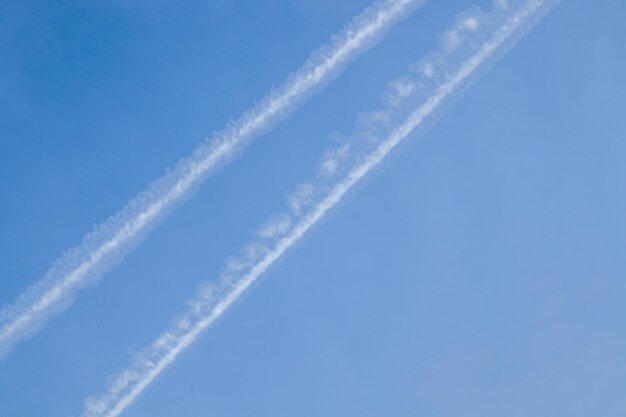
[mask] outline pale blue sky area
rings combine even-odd
[[[312,417],[626,416],[626,35],[624,0],[565,0],[459,100],[427,133],[395,155],[275,268],[127,411],[129,416]],[[4,0],[0,10],[0,304],[9,303],[49,269],[50,263],[198,144],[266,94],[367,4],[367,0],[58,1]],[[84,397],[103,392],[108,375],[125,367],[132,352],[150,343],[192,295],[199,280],[217,276],[225,257],[236,254],[258,224],[284,206],[284,193],[315,173],[315,164],[333,132],[350,132],[357,113],[377,108],[386,82],[403,73],[408,65],[436,47],[437,36],[465,8],[488,1],[434,0],[399,24],[379,44],[355,61],[334,81],[207,182],[96,287],[82,292],[73,306],[0,364],[0,417],[66,417],[79,415]]]

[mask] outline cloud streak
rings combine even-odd
[[[343,31],[333,37],[330,43],[314,52],[301,68],[289,77],[283,85],[273,91],[258,104],[194,151],[191,156],[180,161],[175,167],[132,200],[119,212],[95,228],[93,232],[85,236],[80,244],[64,253],[53,265],[43,278],[32,285],[13,303],[0,310],[0,359],[7,356],[17,343],[35,333],[53,316],[69,306],[79,290],[96,281],[128,252],[141,241],[156,223],[161,220],[206,179],[209,173],[227,162],[251,140],[275,123],[336,74],[352,59],[382,36],[396,21],[425,2],[425,0],[382,0],[376,2],[351,21]]]
[[[315,178],[298,186],[287,198],[288,211],[273,216],[256,231],[256,236],[244,249],[241,255],[227,261],[218,280],[203,283],[183,314],[121,373],[114,378],[108,391],[100,397],[87,399],[82,417],[117,417],[212,324],[249,289],[251,285],[343,200],[346,194],[358,184],[394,150],[446,107],[483,71],[530,29],[555,4],[557,0],[510,0],[505,3],[497,1],[490,12],[482,12],[476,9],[461,15],[448,33],[454,34],[453,46],[448,35],[441,36],[441,50],[427,56],[414,65],[411,73],[392,82],[383,97],[386,104],[385,108],[362,116],[353,133],[342,145],[323,154]]]

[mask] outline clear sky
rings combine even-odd
[[[565,0],[489,72],[423,136],[394,156],[274,269],[233,309],[147,391],[127,414],[135,416],[403,416],[623,416],[626,412],[626,256],[626,163],[626,47],[626,2]],[[62,253],[208,136],[262,97],[369,2],[365,0],[161,1],[7,1],[0,5],[0,302],[10,303]],[[107,377],[127,364],[134,351],[150,343],[191,296],[200,280],[217,276],[224,258],[237,253],[257,225],[284,206],[284,193],[313,174],[318,155],[329,146],[333,132],[350,133],[357,113],[377,108],[386,83],[435,46],[438,34],[465,8],[488,1],[435,0],[397,25],[383,41],[356,61],[334,81],[202,187],[95,288],[81,293],[74,306],[0,364],[0,416],[70,416],[80,414],[83,398],[103,391]]]

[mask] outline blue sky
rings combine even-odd
[[[625,6],[621,1],[587,2],[566,0],[458,101],[428,132],[385,164],[301,245],[279,264],[136,403],[128,414],[143,416],[197,415],[244,416],[346,416],[623,415],[626,411],[623,381],[626,376],[625,263],[621,250],[626,242],[625,166],[626,51],[623,47]],[[240,1],[137,2],[8,2],[0,7],[0,127],[0,303],[10,302],[49,268],[50,262],[193,148],[264,95],[369,2],[365,1]],[[382,42],[351,65],[336,80],[209,181],[94,289],[83,292],[72,307],[0,365],[0,416],[79,415],[84,397],[101,392],[108,375],[125,366],[132,351],[148,344],[193,293],[199,280],[217,275],[223,261],[249,239],[251,230],[284,204],[284,193],[312,174],[319,154],[328,147],[331,132],[349,132],[358,113],[376,108],[386,83],[436,46],[436,37],[460,12],[479,1],[433,1],[395,27]]]

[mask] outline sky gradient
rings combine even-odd
[[[623,381],[626,376],[625,263],[621,250],[626,240],[624,181],[626,69],[622,3],[566,0],[488,73],[421,139],[393,158],[276,268],[133,406],[132,415],[301,415],[307,416],[592,415],[621,416],[626,410]],[[173,7],[164,2],[66,3],[11,2],[1,7],[0,189],[2,226],[0,233],[0,302],[10,302],[49,267],[49,263],[201,141],[260,98],[364,6],[367,1],[274,1],[249,3],[244,1],[189,2]],[[312,174],[320,152],[328,147],[332,132],[349,133],[357,113],[375,108],[386,83],[435,46],[437,35],[474,2],[433,1],[394,29],[385,40],[353,64],[338,79],[201,188],[191,200],[163,224],[98,286],[0,365],[0,415],[78,415],[85,396],[100,392],[108,375],[126,364],[133,348],[147,345],[179,310],[201,279],[216,276],[223,260],[249,239],[250,230],[283,205],[283,193]]]

